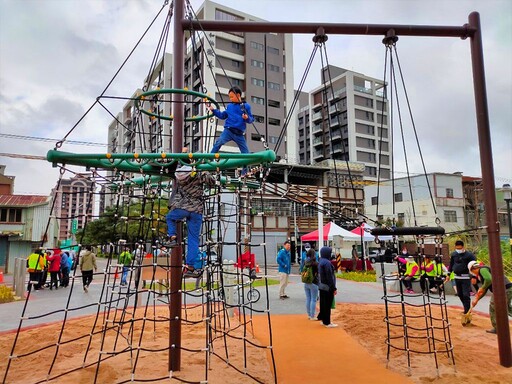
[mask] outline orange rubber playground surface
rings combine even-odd
[[[308,384],[373,383],[411,384],[411,380],[388,369],[356,341],[340,326],[336,328],[326,328],[319,322],[309,321],[305,315],[271,315],[273,347],[277,373],[278,383],[283,384],[296,384],[301,383]],[[253,316],[255,336],[263,343],[267,341],[269,336],[268,321],[266,316]]]

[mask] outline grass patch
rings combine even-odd
[[[369,271],[363,271],[349,272],[337,273],[336,276],[338,278],[348,280],[359,282],[376,282],[376,274],[375,270],[371,270]]]

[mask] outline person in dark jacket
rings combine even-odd
[[[313,281],[310,283],[304,283],[304,288],[306,296],[306,309],[308,316],[308,320],[316,320],[315,314],[316,310],[316,305],[318,294],[318,263],[316,260],[316,253],[314,249],[310,248],[309,249],[305,256],[304,264],[304,268],[311,267],[313,275]]]
[[[463,305],[465,314],[469,311],[471,304],[471,299],[470,295],[471,291],[471,283],[470,274],[468,268],[468,262],[476,260],[475,256],[464,248],[464,242],[458,239],[455,243],[455,252],[451,253],[450,265],[448,269],[449,273],[453,272],[456,285],[457,294]],[[446,281],[450,281],[450,276],[448,276]]]
[[[188,238],[187,244],[186,263],[183,273],[187,277],[198,277],[202,274],[202,270],[194,267],[199,257],[199,245],[203,214],[203,189],[205,185],[214,185],[214,178],[209,174],[205,172],[195,172],[190,165],[184,165],[177,169],[175,174],[177,185],[172,194],[169,200],[169,211],[166,217],[168,238],[163,244],[167,248],[173,247],[177,245],[176,236],[176,223],[180,220],[186,220],[187,224]],[[182,150],[186,152],[186,147]]]
[[[323,322],[324,326],[331,328],[339,326],[331,322],[330,315],[331,317],[331,306],[337,291],[336,284],[336,280],[333,267],[330,261],[332,250],[330,247],[322,247],[320,251],[320,259],[318,267],[319,279],[320,301],[320,311],[317,318]]]

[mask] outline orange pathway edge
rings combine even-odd
[[[411,384],[411,380],[386,368],[385,364],[375,358],[346,332],[341,327],[335,328],[327,328],[317,321],[309,321],[305,315],[272,315],[271,318],[274,355],[277,373],[277,384],[304,384],[374,383]],[[269,345],[268,317],[263,315],[255,315],[253,319],[255,337],[264,345]],[[271,364],[269,351],[269,363]]]

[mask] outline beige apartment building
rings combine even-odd
[[[301,95],[300,109],[297,119],[298,128],[299,160],[300,164],[313,164],[326,159],[346,160],[365,164],[364,178],[368,180],[376,180],[379,172],[381,180],[390,178],[391,172],[392,141],[388,124],[388,100],[383,96],[384,82],[363,74],[330,65],[322,70],[322,77],[324,84],[307,93]]]

